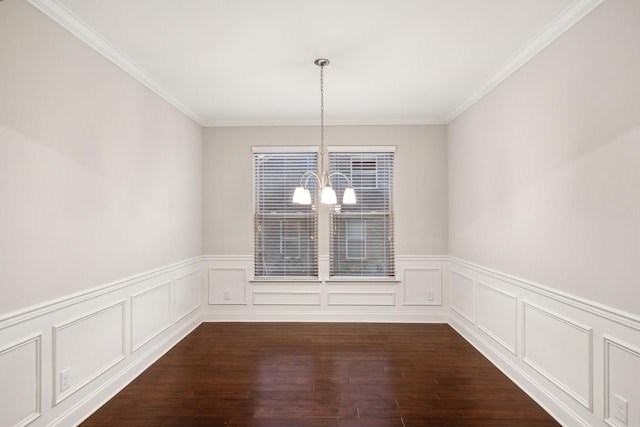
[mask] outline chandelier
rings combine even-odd
[[[356,196],[350,180],[344,173],[338,172],[329,173],[325,168],[324,159],[325,152],[324,139],[324,68],[331,62],[327,59],[317,59],[313,62],[320,67],[320,89],[321,99],[320,108],[321,112],[320,119],[320,153],[321,161],[322,179],[315,171],[307,171],[303,173],[300,179],[299,184],[295,189],[293,195],[293,203],[305,205],[311,204],[311,195],[307,186],[309,179],[315,179],[318,183],[320,191],[320,203],[325,204],[333,205],[337,204],[337,197],[335,192],[331,185],[331,179],[336,176],[343,177],[347,182],[347,186],[344,192],[342,200],[342,204],[356,204]]]

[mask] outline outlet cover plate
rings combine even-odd
[[[628,426],[628,401],[616,394],[614,397],[614,415],[615,419],[621,422]]]
[[[70,368],[68,368],[60,372],[60,392],[63,392],[70,388]]]

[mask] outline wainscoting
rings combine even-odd
[[[203,321],[398,322],[416,323],[447,322],[565,426],[640,426],[640,318],[448,256],[397,256],[397,281],[253,281],[252,256],[202,256],[8,315],[0,318],[0,370],[4,380],[0,385],[0,426],[71,426],[84,419]],[[320,258],[320,279],[327,277],[328,258]]]
[[[317,280],[311,281],[252,281],[253,272],[253,256],[203,256],[203,275],[208,278],[203,300],[209,303],[203,310],[203,321],[300,321],[343,322],[347,321],[374,322],[446,322],[448,310],[447,303],[448,287],[447,281],[448,256],[398,256],[396,260],[397,281],[364,280],[358,281]],[[319,258],[320,279],[328,277],[328,256]]]
[[[457,259],[450,260],[450,279],[451,295],[449,323],[497,366],[565,426],[640,426],[640,335],[640,322],[637,317],[564,294],[548,288]]]
[[[76,424],[90,414],[200,324],[201,272],[200,258],[198,257],[61,299],[0,318],[0,370],[3,380],[0,384],[0,425],[5,426],[70,426]]]

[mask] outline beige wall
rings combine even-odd
[[[17,0],[0,1],[0,314],[201,254],[244,255],[252,253],[252,176],[251,145],[318,145],[318,127],[207,128],[202,129],[28,4]],[[397,253],[403,255],[448,254],[608,305],[638,313],[636,254],[640,253],[640,199],[636,188],[640,178],[640,63],[640,8],[635,0],[608,0],[449,126],[328,126],[327,145],[397,145],[396,202]],[[326,214],[321,217],[321,254],[327,254]]]
[[[396,145],[396,242],[397,254],[404,255],[447,254],[447,151],[444,126],[330,126],[325,129],[325,145]],[[204,130],[203,161],[204,187],[204,253],[215,255],[247,255],[253,252],[252,206],[252,163],[251,146],[278,145],[319,145],[319,127],[312,127],[282,127],[208,128]],[[320,243],[320,254],[328,255],[328,240],[327,207],[322,207],[319,227]]]
[[[640,239],[640,5],[636,0],[608,0],[482,100],[448,126],[449,160],[449,241],[450,255],[636,314],[640,314],[640,295],[638,290]]]
[[[0,1],[0,314],[57,298],[200,255],[202,238],[201,217],[201,128],[23,0]]]

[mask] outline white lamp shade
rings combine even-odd
[[[321,198],[321,203],[326,204],[335,204],[337,203],[337,199],[336,194],[332,187],[328,186],[327,186],[322,189]]]
[[[309,190],[305,188],[302,193],[301,198],[299,203],[303,205],[310,205],[311,203],[311,194]]]
[[[292,199],[292,202],[296,204],[301,204],[304,199],[304,195],[303,195],[305,190],[303,186],[300,185],[295,188]]]
[[[356,204],[356,195],[354,190],[353,187],[349,186],[345,189],[343,197],[343,204]]]

